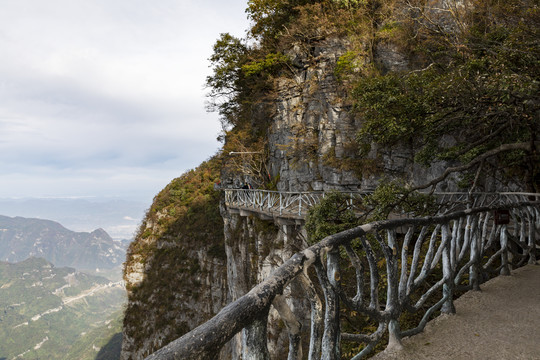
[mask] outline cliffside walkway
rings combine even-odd
[[[327,192],[322,191],[296,192],[274,191],[254,189],[224,189],[225,199],[225,204],[229,210],[237,211],[243,214],[255,213],[262,217],[273,219],[280,218],[294,220],[304,220],[310,208],[319,203],[326,196]],[[455,192],[437,193],[431,194],[440,206],[439,214],[476,207],[509,204],[527,200],[530,194],[513,192],[495,193],[477,193]],[[363,211],[361,207],[362,200],[371,192],[349,191],[341,191],[347,200],[347,205],[354,210]],[[408,214],[401,214],[405,217],[409,217]]]
[[[269,276],[244,295],[225,307],[214,317],[151,355],[146,359],[213,359],[222,347],[236,335],[241,336],[243,359],[268,360],[268,322],[280,320],[289,338],[288,359],[339,360],[343,356],[355,360],[370,357],[378,344],[386,346],[385,355],[397,359],[540,359],[537,352],[540,291],[538,258],[540,254],[540,194],[500,193],[496,194],[436,194],[440,207],[437,215],[429,217],[406,217],[368,223],[330,236],[282,261]],[[302,194],[298,207],[291,206],[298,193],[284,194],[254,190],[227,190],[225,202],[229,209],[272,217],[289,217],[300,221],[305,215],[308,194]],[[440,333],[427,323],[438,313],[442,314],[434,323],[457,322],[455,329]],[[482,347],[477,345],[491,336],[497,343]],[[342,328],[342,319],[346,313],[349,326]],[[425,352],[432,343],[433,353]],[[287,298],[295,290],[295,299]],[[458,293],[465,293],[464,297],[456,299]],[[346,354],[342,354],[342,348],[348,349]],[[468,302],[471,307],[460,306]],[[298,308],[298,302],[306,305]],[[289,207],[295,210],[288,214]]]
[[[304,220],[310,207],[319,203],[326,193],[321,191],[303,192],[293,192],[275,191],[252,189],[224,189],[225,197],[225,203],[228,209],[237,210],[243,212],[251,212],[256,213],[262,217],[287,219],[294,220]],[[348,199],[348,204],[352,207],[360,200],[368,194],[368,192],[346,192]]]

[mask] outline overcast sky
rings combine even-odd
[[[15,197],[129,197],[149,202],[170,181],[214,154],[220,145],[216,140],[220,128],[217,114],[207,114],[204,107],[204,81],[210,71],[208,59],[212,52],[212,46],[221,32],[229,32],[242,38],[248,25],[245,12],[246,0],[0,0],[0,198]]]

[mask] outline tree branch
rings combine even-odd
[[[436,185],[448,177],[451,173],[460,172],[468,169],[481,162],[486,159],[496,155],[502,152],[517,150],[533,151],[533,144],[538,145],[540,144],[540,142],[534,142],[532,145],[530,141],[525,143],[521,143],[503,144],[498,147],[488,151],[478,156],[472,160],[467,164],[459,166],[447,168],[445,172],[440,176],[425,184],[414,187],[409,191],[414,191],[428,188],[428,187]]]

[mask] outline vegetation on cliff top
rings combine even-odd
[[[200,164],[196,169],[190,170],[172,181],[156,196],[144,219],[143,224],[136,235],[137,238],[145,239],[151,236],[156,237],[167,234],[176,236],[180,234],[192,236],[198,239],[210,232],[212,236],[219,237],[223,235],[215,226],[209,227],[209,224],[216,225],[223,224],[219,212],[219,192],[215,191],[214,185],[219,182],[220,177],[221,161],[219,157],[214,157]]]
[[[303,69],[286,57],[292,46],[311,47],[324,40],[334,37],[346,38],[351,47],[337,62],[335,70],[336,79],[341,81],[345,101],[352,105],[351,116],[361,119],[362,126],[358,129],[356,165],[373,174],[373,164],[366,159],[370,149],[386,149],[404,147],[413,151],[415,163],[428,167],[436,161],[445,160],[464,166],[454,169],[461,174],[464,187],[482,187],[481,178],[475,174],[484,174],[503,183],[513,180],[525,185],[529,191],[539,191],[540,176],[538,146],[540,125],[540,48],[539,43],[540,13],[538,0],[530,0],[449,2],[441,7],[424,0],[405,1],[397,0],[316,0],[250,0],[246,11],[253,24],[247,39],[238,39],[224,33],[216,44],[211,61],[214,72],[207,80],[210,101],[222,117],[225,143],[240,132],[248,148],[265,136],[276,95],[275,80],[281,77],[293,77]],[[376,53],[388,48],[402,55],[407,67],[401,70],[389,69]]]
[[[357,139],[365,150],[374,142],[385,147],[406,144],[414,149],[417,162],[426,166],[437,160],[455,160],[470,167],[461,169],[466,187],[477,186],[474,174],[482,172],[496,178],[515,178],[526,185],[529,192],[540,191],[540,158],[537,151],[540,125],[540,47],[538,42],[540,25],[540,11],[537,1],[472,1],[467,9],[458,8],[443,14],[422,5],[422,1],[416,1],[417,7],[408,7],[409,18],[401,24],[401,31],[410,35],[405,40],[411,56],[421,64],[421,69],[404,73],[382,72],[359,77],[351,94],[355,110],[364,120]],[[446,18],[447,26],[436,25],[442,16]]]

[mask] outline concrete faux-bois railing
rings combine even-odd
[[[319,203],[328,194],[323,191],[299,192],[290,192],[263,190],[231,189],[224,189],[225,204],[229,211],[238,211],[245,215],[252,213],[264,218],[304,220],[310,208]],[[447,213],[454,210],[461,210],[473,207],[500,205],[522,201],[532,194],[525,193],[508,192],[494,193],[481,193],[448,192],[444,193],[435,193],[431,194],[440,206],[439,213]],[[362,211],[359,207],[363,200],[371,192],[347,191],[340,191],[350,209]]]
[[[302,220],[306,217],[309,208],[319,203],[326,196],[326,192],[286,192],[263,190],[225,189],[225,204],[229,210],[236,210],[246,212],[253,212],[263,217]],[[346,195],[349,206],[354,207],[355,203],[369,193],[365,192],[347,192],[343,195]]]
[[[421,332],[432,315],[437,311],[444,313],[456,312],[453,305],[454,293],[468,289],[479,290],[480,284],[492,274],[508,275],[511,269],[536,262],[537,249],[540,245],[540,194],[505,193],[477,195],[472,201],[470,194],[451,196],[455,203],[474,207],[431,217],[395,219],[370,223],[332,235],[294,255],[275,270],[270,276],[239,299],[223,308],[215,317],[152,354],[146,359],[214,359],[219,350],[236,334],[243,330],[243,359],[270,359],[267,344],[268,315],[271,307],[276,309],[288,332],[289,338],[288,359],[314,359],[336,360],[341,358],[341,342],[354,343],[359,350],[350,359],[364,359],[384,337],[388,339],[387,349],[401,348],[401,338]],[[283,294],[285,288],[294,282],[300,286],[311,307],[310,321],[303,326]],[[345,309],[376,324],[376,330],[370,333],[347,333],[341,328],[340,311]],[[405,312],[420,314],[415,325],[407,329],[400,329],[400,318]],[[253,201],[256,191],[251,191],[252,210],[260,209],[260,200]],[[247,203],[228,202],[230,206],[246,207]],[[275,215],[276,197],[266,209],[272,208]],[[267,195],[261,191],[257,195],[259,199]],[[278,208],[282,215],[287,205]],[[449,210],[461,207],[452,205]],[[345,285],[344,278],[352,283]]]

